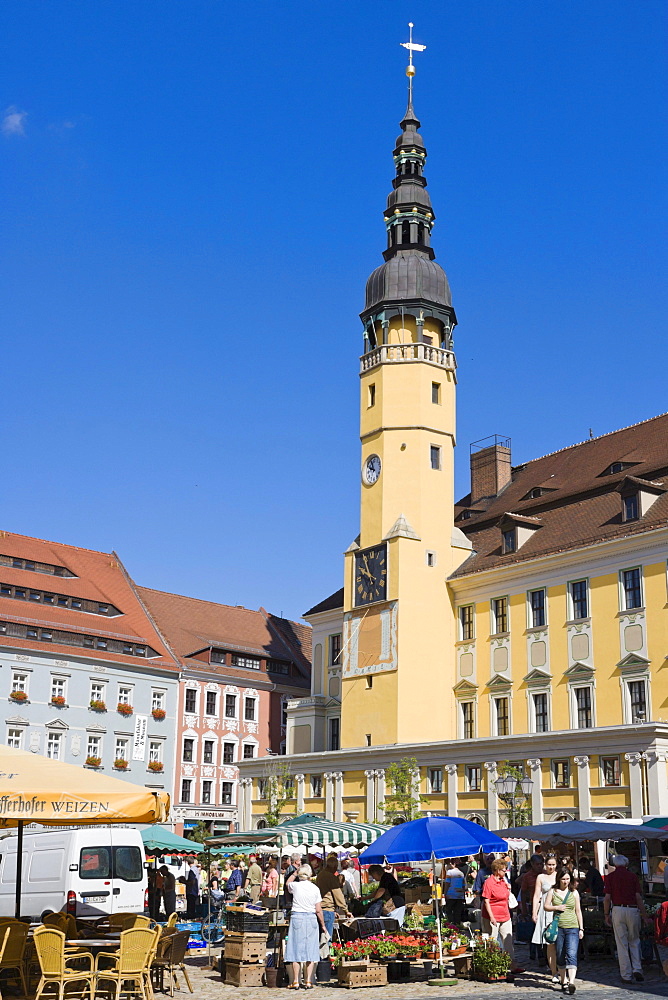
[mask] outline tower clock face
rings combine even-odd
[[[381,460],[379,456],[375,454],[368,456],[364,464],[363,473],[364,481],[369,485],[373,485],[379,478],[381,471]]]
[[[357,552],[355,558],[355,607],[385,600],[387,596],[387,550],[385,544]]]

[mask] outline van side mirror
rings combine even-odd
[[[144,869],[148,869],[151,868],[151,863],[147,861],[145,861],[144,864]]]
[[[71,872],[80,870],[78,864],[70,864],[68,870]]]

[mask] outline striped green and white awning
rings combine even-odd
[[[353,847],[372,844],[389,827],[375,824],[339,823],[322,820],[301,824],[297,823],[287,824],[275,827],[224,835],[206,839],[209,846],[233,846],[237,844],[274,845],[278,848],[291,847]]]

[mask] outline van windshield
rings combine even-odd
[[[104,846],[85,848],[81,850],[80,855],[79,874],[81,879],[103,879],[116,878],[130,882],[137,882],[142,880],[143,876],[142,853],[137,846]]]

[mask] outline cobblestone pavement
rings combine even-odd
[[[501,983],[493,985],[458,979],[456,985],[439,988],[418,979],[382,987],[356,989],[351,991],[338,987],[335,981],[328,985],[316,986],[309,994],[311,1000],[382,1000],[383,996],[398,1000],[423,1000],[434,995],[464,997],[473,1000],[510,1000],[520,994],[527,1000],[534,996],[539,1000],[561,996],[561,990],[552,984],[548,975],[524,958],[527,949],[518,946],[516,959],[527,968],[525,973],[516,977],[514,983]],[[588,1000],[649,1000],[668,999],[668,981],[660,966],[654,964],[644,967],[645,982],[630,987],[621,982],[616,959],[607,956],[586,961],[578,971],[575,999]],[[192,958],[187,961],[195,992],[195,1000],[261,1000],[267,993],[266,989],[226,986],[218,973],[207,968],[207,958]],[[185,1000],[190,994],[181,992],[181,1000]],[[414,976],[418,969],[414,966]]]

